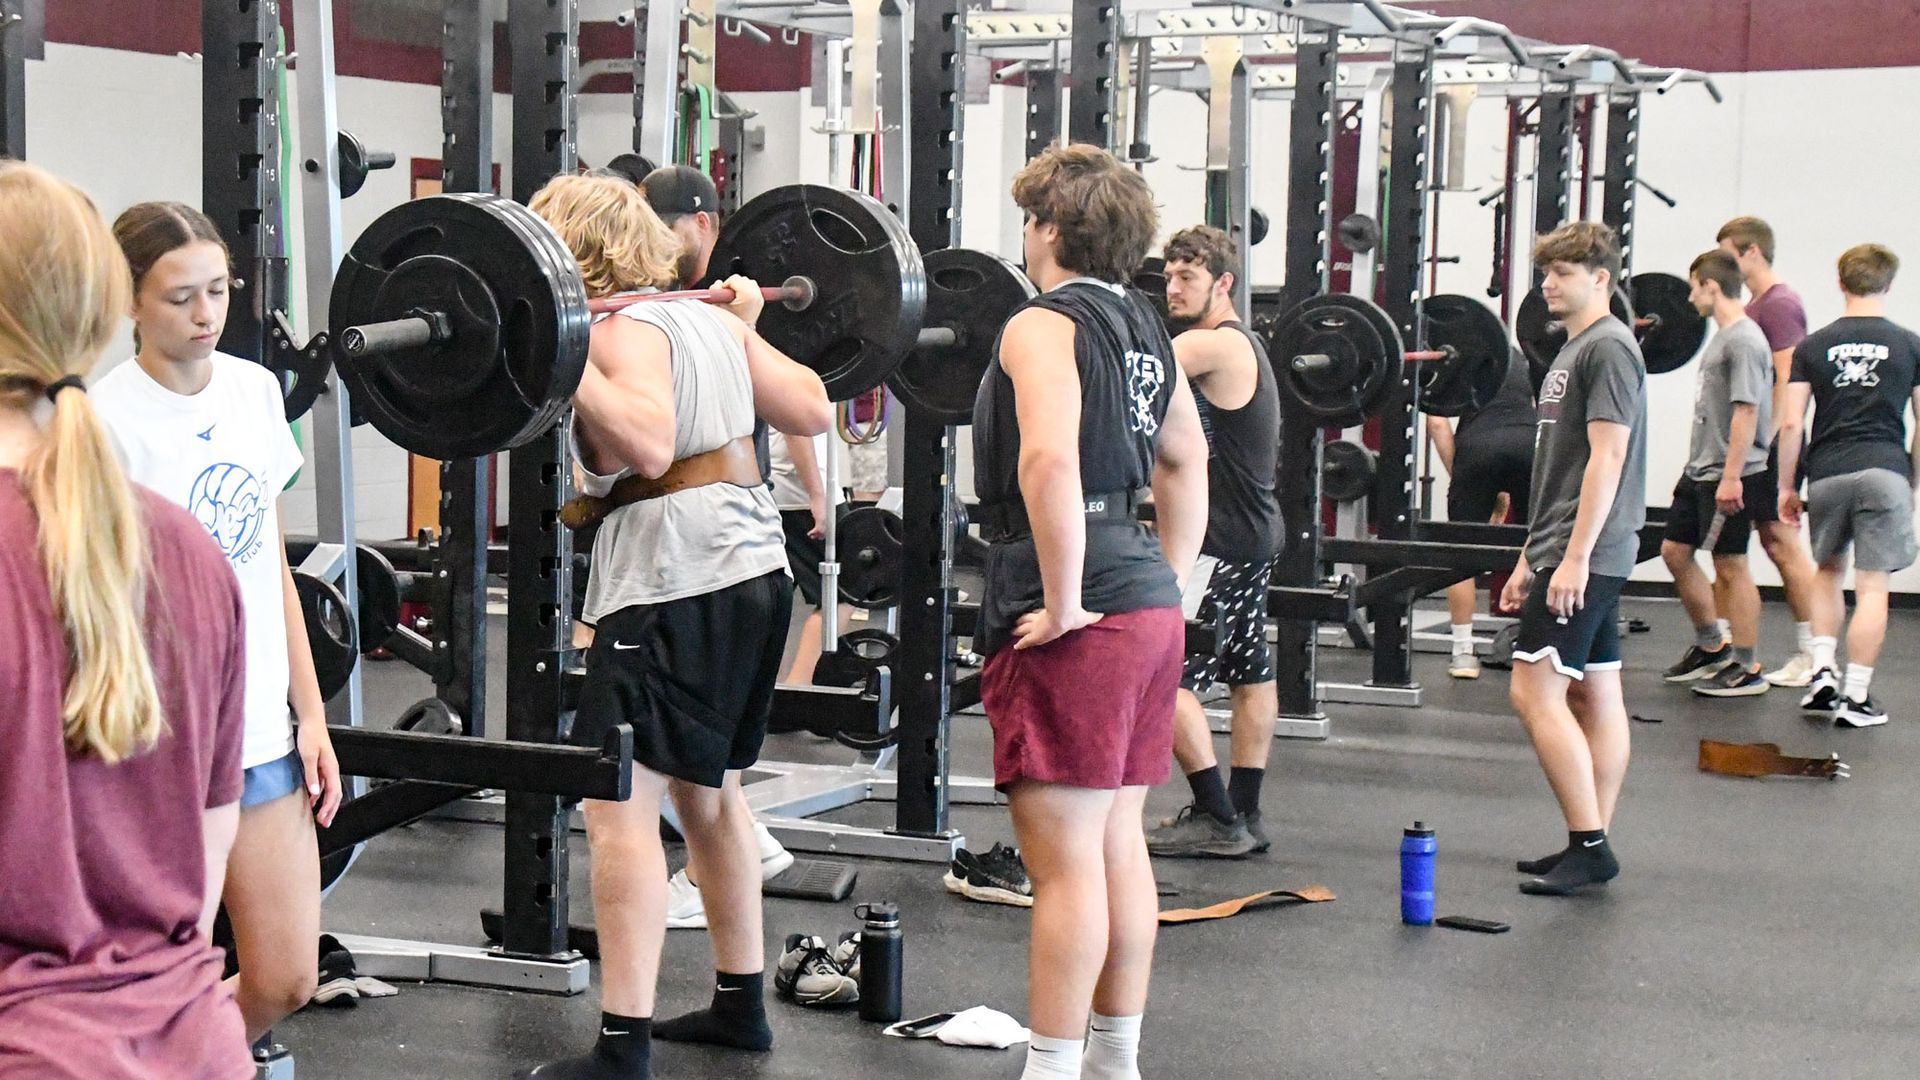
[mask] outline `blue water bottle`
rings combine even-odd
[[[1403,922],[1412,925],[1430,925],[1434,918],[1435,892],[1435,868],[1437,845],[1434,831],[1419,820],[1405,830],[1400,851],[1401,871],[1401,901]]]

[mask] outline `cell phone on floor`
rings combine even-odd
[[[1511,928],[1507,923],[1456,915],[1449,915],[1435,919],[1434,924],[1438,926],[1488,934],[1498,934],[1508,932]]]

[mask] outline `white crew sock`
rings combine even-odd
[[[1811,622],[1796,622],[1795,627],[1797,652],[1802,655],[1810,655],[1810,643],[1812,639]]]
[[[1138,1065],[1138,1055],[1142,1017],[1138,1015],[1126,1017],[1107,1017],[1096,1012],[1091,1015],[1087,1050],[1082,1075],[1083,1080],[1142,1080]]]
[[[1869,688],[1875,668],[1850,661],[1846,667],[1844,679],[1844,696],[1855,703],[1862,703],[1867,700]]]
[[[1720,641],[1718,647],[1724,647],[1730,640],[1730,622],[1726,619],[1720,619],[1716,621],[1715,628]]]
[[[1019,1080],[1080,1080],[1085,1041],[1053,1038],[1034,1033],[1030,1037],[1025,1067]]]
[[[1808,638],[1808,651],[1814,671],[1834,668],[1836,663],[1837,638],[1829,636],[1816,636]]]
[[[1452,654],[1456,656],[1473,654],[1474,650],[1473,631],[1474,627],[1471,622],[1466,624],[1450,624]]]

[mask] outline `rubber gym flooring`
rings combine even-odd
[[[1684,617],[1673,603],[1627,601],[1654,629],[1626,642],[1628,708],[1661,723],[1634,723],[1635,759],[1614,831],[1624,875],[1597,894],[1567,900],[1521,896],[1511,861],[1563,845],[1562,825],[1495,671],[1476,683],[1450,683],[1439,655],[1415,657],[1427,704],[1418,710],[1332,706],[1333,736],[1323,743],[1278,742],[1264,804],[1276,850],[1247,862],[1159,862],[1157,875],[1181,893],[1164,904],[1193,907],[1278,886],[1328,885],[1339,900],[1162,929],[1141,1064],[1146,1077],[1823,1078],[1914,1077],[1920,1065],[1920,941],[1910,918],[1920,879],[1915,853],[1920,673],[1907,666],[1920,615],[1896,611],[1875,695],[1896,717],[1883,729],[1841,732],[1798,716],[1796,691],[1719,703],[1661,683],[1657,674],[1685,644]],[[307,1009],[276,1029],[306,1078],[491,1077],[590,1045],[597,1026],[597,993],[568,999],[454,986],[400,984],[401,995],[348,1010]],[[773,899],[765,917],[769,965],[786,933],[850,930],[855,899],[898,900],[907,930],[907,1016],[985,1004],[1024,1017],[1025,911],[964,901],[944,892],[936,867],[864,860],[854,896],[843,906]],[[326,905],[325,926],[335,931],[479,944],[478,909],[498,903],[501,839],[497,826],[427,821],[375,840]],[[761,1056],[655,1043],[659,1078],[1015,1078],[1023,1051],[999,1052],[885,1038],[851,1013],[819,1013],[769,999],[777,1046]],[[1417,817],[1438,827],[1440,911],[1511,922],[1502,937],[1400,925],[1397,906],[1399,830]],[[1788,754],[1842,753],[1852,780],[1733,780],[1696,771],[1698,738],[1778,742]],[[660,995],[663,1015],[706,1003],[711,964],[704,932],[670,933]],[[388,718],[431,689],[407,668],[369,665],[369,715]],[[985,770],[991,755],[985,720],[960,716],[954,723],[956,770]],[[1012,836],[1005,808],[957,809],[953,821],[978,848]],[[837,760],[844,754],[815,739],[788,736],[770,742],[768,757]],[[590,920],[584,838],[575,839],[575,920]],[[1325,678],[1363,679],[1362,655],[1323,651]],[[1156,790],[1149,812],[1168,815],[1185,802],[1184,783]],[[1768,604],[1767,642],[1792,640],[1784,608]],[[847,820],[884,823],[890,807],[847,810]]]

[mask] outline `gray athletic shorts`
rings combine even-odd
[[[1858,570],[1893,572],[1909,567],[1916,559],[1913,491],[1906,477],[1885,468],[1871,468],[1812,481],[1807,499],[1813,558],[1822,565],[1844,556],[1851,545],[1854,564]]]

